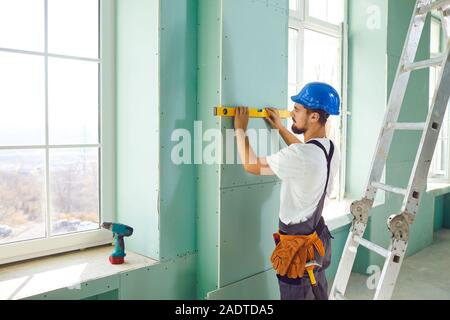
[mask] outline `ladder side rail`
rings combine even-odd
[[[394,239],[390,247],[390,254],[386,260],[379,280],[377,288],[375,293],[374,300],[390,300],[392,297],[401,267],[403,261],[406,253],[408,243],[404,241]]]
[[[364,234],[365,230],[367,226],[361,223],[355,221],[349,233],[339,265],[334,280],[330,294],[330,300],[336,300],[338,296],[345,296],[346,291],[356,257],[359,243],[353,239],[354,233],[360,234]]]
[[[450,45],[446,50],[446,58],[441,69],[438,82],[434,96],[431,110],[429,112],[427,122],[427,128],[424,132],[419,146],[419,150],[416,158],[407,190],[406,196],[403,203],[402,211],[412,216],[413,219],[416,214],[419,206],[421,192],[425,189],[428,175],[432,159],[447,108],[449,102],[450,92]]]
[[[417,0],[416,4],[401,57],[394,82],[392,87],[387,110],[383,123],[372,162],[371,167],[371,172],[368,179],[365,198],[374,200],[376,196],[377,190],[372,184],[374,182],[380,182],[381,178],[386,162],[395,130],[393,129],[387,129],[389,123],[394,123],[398,122],[400,112],[406,92],[411,73],[410,71],[404,72],[403,66],[414,62],[425,23],[427,13],[416,15],[417,7],[429,4],[429,0]]]

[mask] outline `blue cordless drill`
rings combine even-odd
[[[102,227],[113,232],[115,249],[111,256],[109,257],[109,261],[114,265],[124,264],[124,259],[126,255],[125,252],[124,237],[130,237],[133,233],[133,228],[122,224],[106,222],[102,224]]]

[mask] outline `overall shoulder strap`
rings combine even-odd
[[[328,154],[325,148],[319,141],[315,140],[311,140],[306,144],[313,144],[320,148],[324,152],[327,162],[327,179],[325,187],[325,195],[327,190],[329,182],[331,165],[331,161],[333,157],[334,153],[334,145],[332,141],[330,139],[330,151]]]

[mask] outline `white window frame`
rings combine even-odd
[[[450,154],[450,130],[448,130],[447,143],[447,153],[441,153],[441,159],[444,158],[447,164],[444,173],[438,173],[436,169],[436,163],[437,159],[433,156],[432,164],[430,168],[428,179],[428,183],[450,183],[450,162],[449,158]],[[439,24],[440,28],[440,50],[442,53],[443,46],[445,45],[444,36],[444,32],[442,26],[442,22],[441,17],[433,14],[431,19],[431,23],[435,22]],[[446,115],[444,119],[448,128],[450,129],[450,112],[448,109]],[[434,58],[439,56],[441,54],[431,53],[430,51],[430,58]],[[441,140],[439,137],[438,144]],[[430,91],[430,95],[432,94]]]
[[[100,224],[104,221],[114,221],[115,215],[115,108],[115,0],[100,0],[100,28],[99,32],[100,50],[100,59],[87,59],[93,61],[97,61],[100,65],[100,84],[99,88],[100,102],[99,127],[101,143],[92,147],[100,147],[99,159],[100,165],[99,177],[100,187]],[[96,230],[67,234],[32,240],[28,240],[0,245],[0,265],[39,257],[103,245],[111,243],[112,235],[109,231],[100,228]],[[38,55],[47,57],[56,55],[48,55],[46,48],[45,53],[19,50],[1,49],[0,50],[22,54]],[[2,149],[36,149],[36,146],[21,146],[10,148],[6,147]],[[87,60],[81,57],[71,57],[58,55],[58,57],[65,58]],[[45,33],[47,38],[47,13],[45,19]],[[49,151],[48,145],[37,148]],[[48,219],[46,218],[48,232],[50,225]],[[47,0],[45,0],[45,12],[47,12]],[[48,105],[46,101],[46,113],[48,113]],[[49,173],[47,168],[47,178]]]
[[[341,163],[338,195],[336,200],[340,202],[345,198],[346,178],[346,157],[347,135],[347,125],[349,113],[347,105],[348,101],[347,91],[348,75],[348,29],[347,20],[348,22],[347,12],[348,0],[344,0],[344,22],[340,25],[331,24],[308,15],[308,4],[310,0],[296,0],[298,10],[289,10],[289,27],[298,30],[297,55],[297,80],[299,84],[303,83],[303,66],[304,30],[306,29],[317,32],[337,38],[341,40],[341,71],[340,75],[342,108],[341,113],[341,121],[340,126],[341,136],[339,148],[341,153]],[[296,83],[298,92],[300,89]]]

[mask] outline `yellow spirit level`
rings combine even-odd
[[[220,106],[214,108],[214,116],[221,117],[234,117],[236,114],[236,108],[234,107],[226,107]],[[249,108],[249,117],[252,118],[267,118],[268,114],[266,110],[264,109]],[[278,110],[281,119],[286,119],[291,117],[290,112],[287,110]]]

